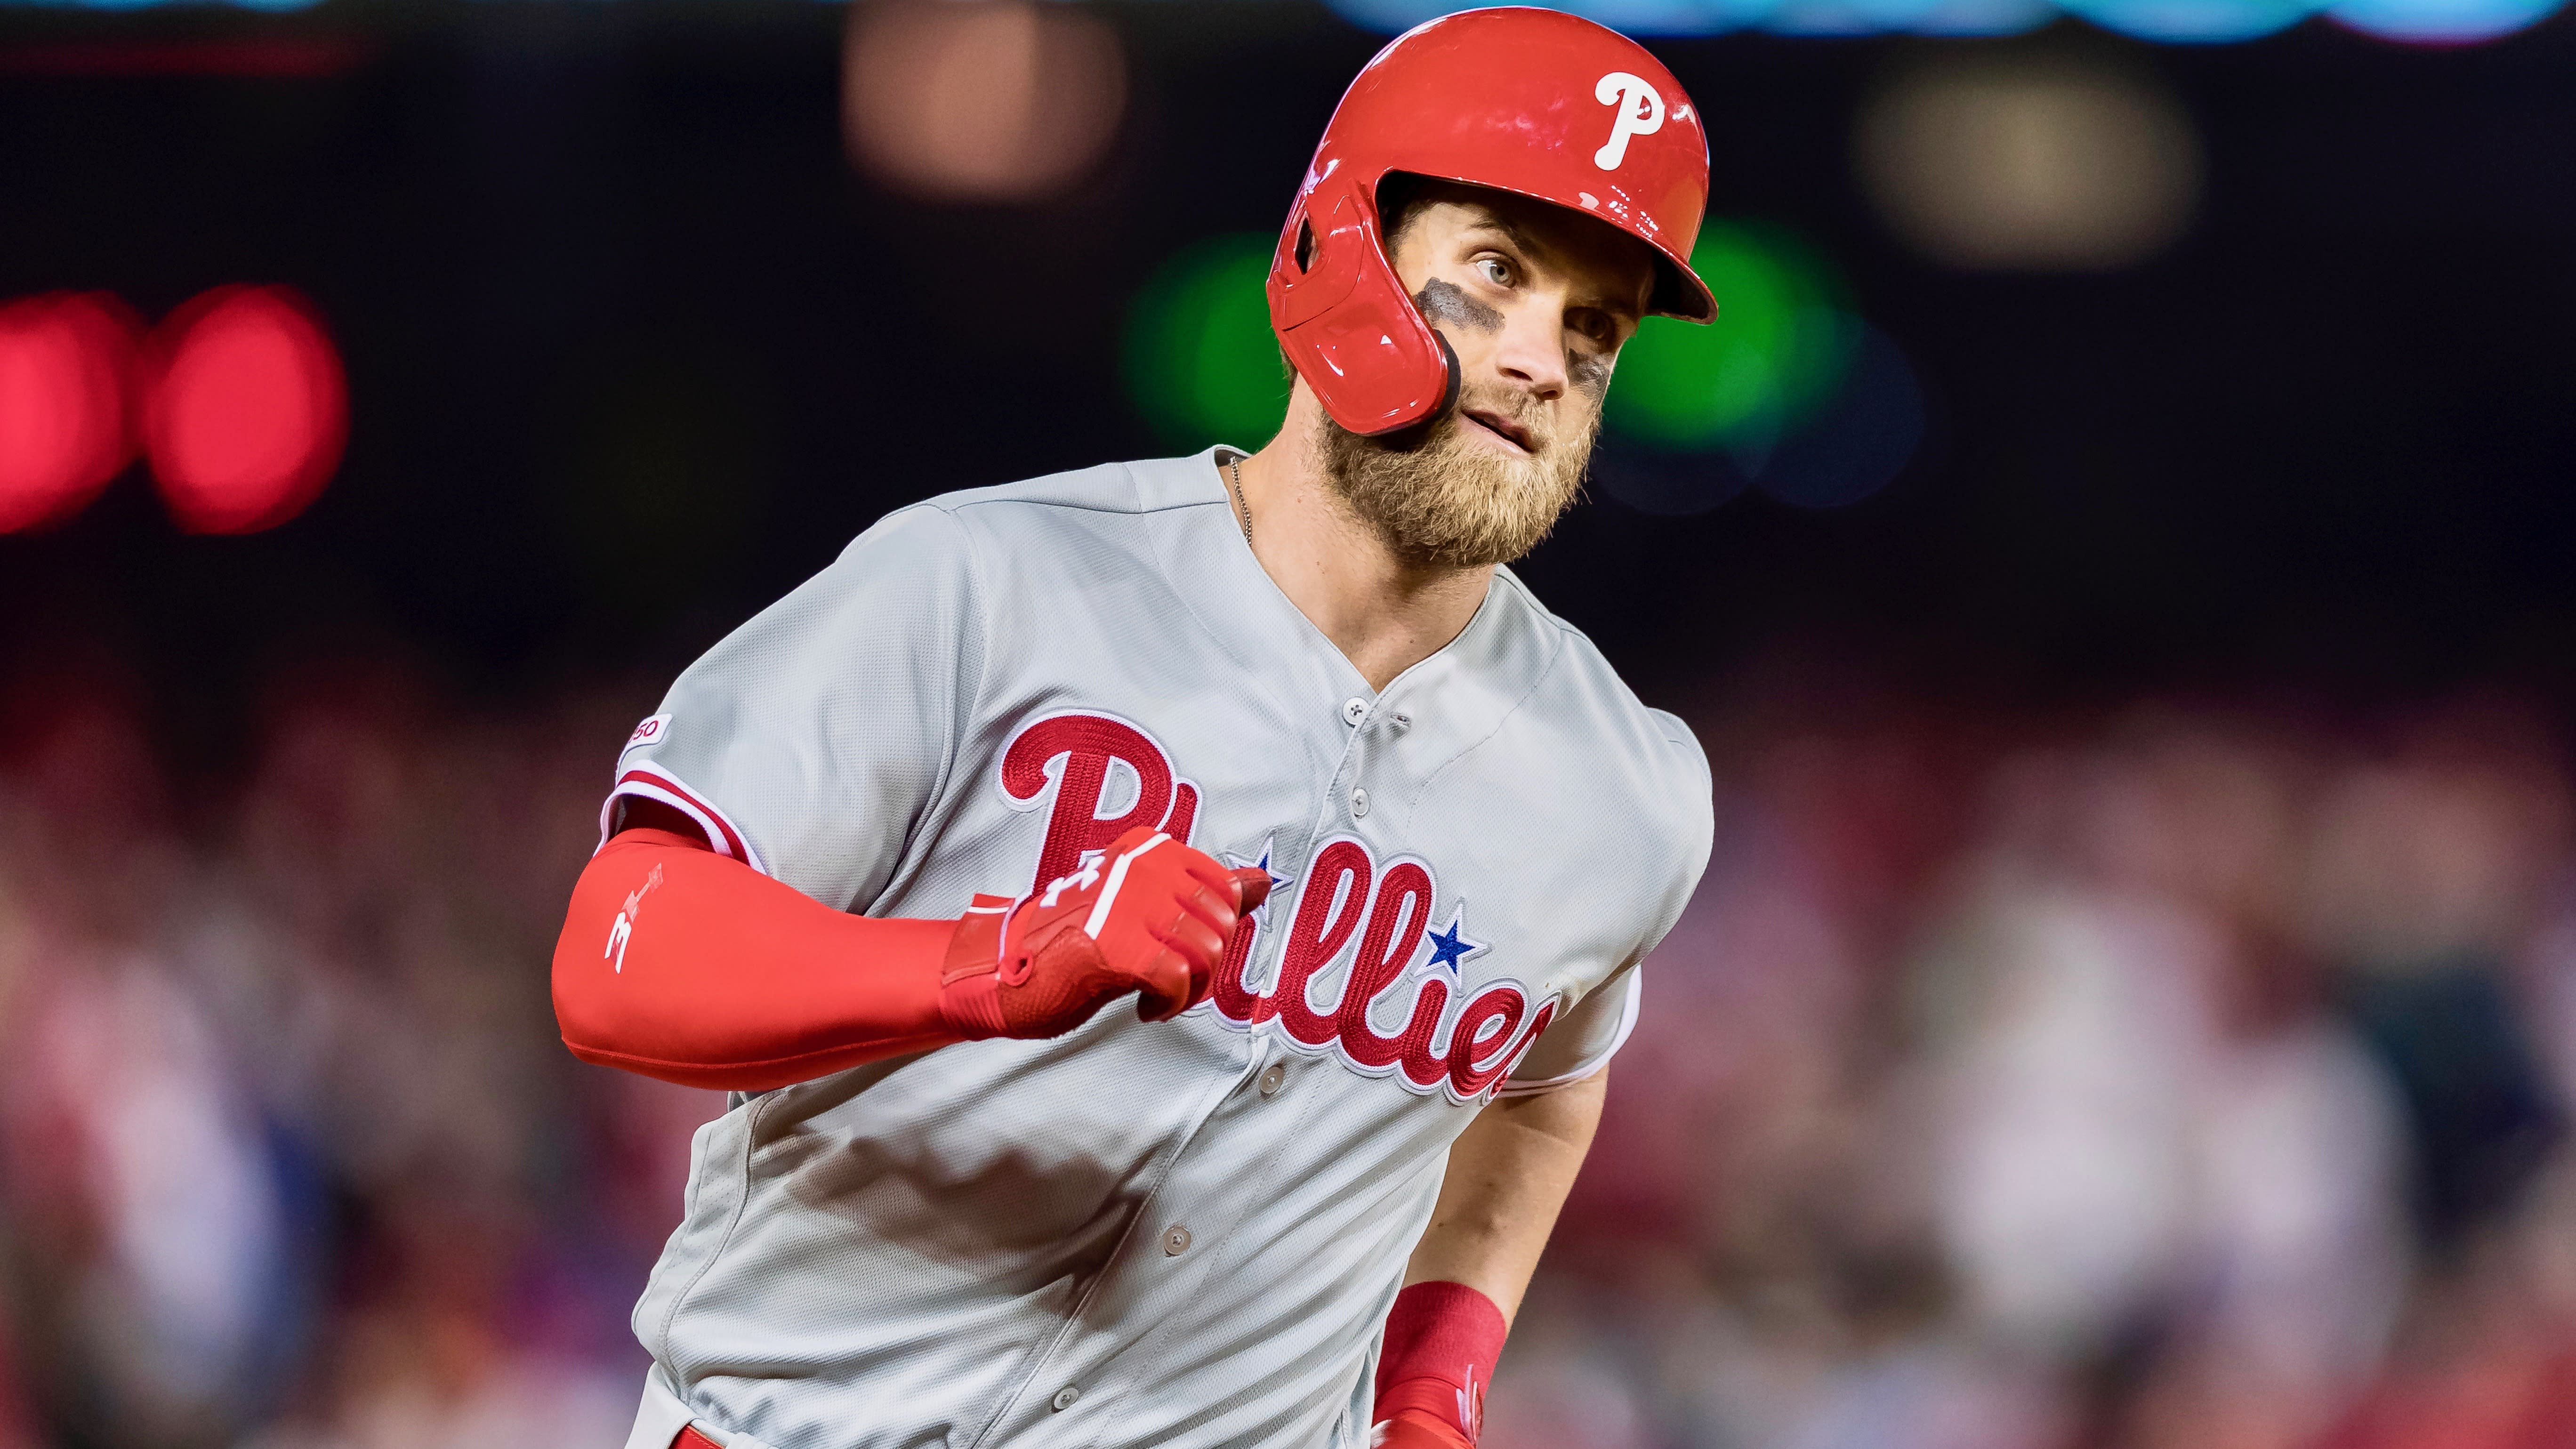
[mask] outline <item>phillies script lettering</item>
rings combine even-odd
[[[1438,893],[1431,863],[1410,855],[1379,861],[1367,843],[1349,835],[1322,841],[1298,882],[1285,941],[1275,953],[1258,949],[1266,925],[1259,916],[1243,922],[1218,970],[1208,1009],[1235,1030],[1273,1030],[1303,1055],[1331,1055],[1360,1075],[1394,1080],[1416,1094],[1444,1094],[1461,1103],[1482,1097],[1506,1077],[1560,1009],[1553,995],[1533,1008],[1530,989],[1515,980],[1493,980],[1468,996],[1454,966],[1424,957]],[[1000,766],[1000,788],[1016,809],[1050,808],[1032,888],[1077,869],[1084,851],[1102,849],[1131,827],[1150,824],[1187,843],[1200,801],[1196,785],[1178,777],[1162,745],[1133,723],[1101,714],[1060,714],[1027,724],[1006,748]],[[1135,776],[1136,794],[1111,816],[1100,812],[1116,767]],[[1274,956],[1276,971],[1266,987],[1255,986],[1248,974],[1257,956]],[[1260,915],[1275,919],[1286,903],[1275,903]]]
[[[1070,713],[1047,716],[1024,726],[1005,749],[999,768],[1003,796],[1015,809],[1030,810],[1044,803],[1050,780],[1056,787],[1031,891],[1077,870],[1085,851],[1103,850],[1133,826],[1153,826],[1184,844],[1190,843],[1200,794],[1193,783],[1177,778],[1167,752],[1135,724],[1108,715]],[[1099,814],[1115,763],[1126,767],[1137,780],[1135,798],[1122,812],[1105,818]]]
[[[1463,984],[1434,965],[1414,963],[1426,939],[1437,891],[1430,863],[1414,857],[1393,858],[1381,870],[1367,844],[1342,835],[1322,844],[1300,882],[1286,940],[1277,957],[1277,978],[1263,991],[1246,981],[1259,922],[1239,931],[1218,971],[1210,1003],[1221,1019],[1243,1030],[1268,1026],[1309,1054],[1336,1056],[1351,1070],[1370,1077],[1392,1078],[1416,1093],[1444,1092],[1462,1103],[1483,1096],[1507,1076],[1559,1009],[1553,996],[1531,1011],[1529,990],[1516,980],[1494,980],[1462,1002]],[[1403,1008],[1392,1031],[1380,1032],[1371,1020],[1380,1001],[1392,995]],[[1330,1000],[1315,1001],[1319,982]]]

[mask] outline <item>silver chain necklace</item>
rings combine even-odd
[[[1229,459],[1231,490],[1231,500],[1235,506],[1244,539],[1248,547],[1252,544],[1252,526],[1247,502],[1243,493],[1240,478],[1241,455],[1235,455]]]

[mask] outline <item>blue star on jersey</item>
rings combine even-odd
[[[1270,879],[1270,889],[1265,903],[1253,912],[1253,918],[1264,925],[1268,924],[1270,904],[1281,900],[1294,878],[1277,870],[1273,865],[1275,835],[1267,838],[1257,859],[1250,859],[1227,852],[1219,852],[1220,857],[1229,868],[1254,868],[1262,870]]]
[[[1432,968],[1446,971],[1454,978],[1459,975],[1459,964],[1490,949],[1488,944],[1472,940],[1465,935],[1463,928],[1463,903],[1453,909],[1451,921],[1443,931],[1428,934],[1426,938],[1433,944],[1428,964]]]

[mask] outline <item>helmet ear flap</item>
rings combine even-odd
[[[1351,432],[1372,437],[1407,428],[1443,414],[1458,398],[1461,373],[1454,351],[1405,294],[1385,248],[1375,207],[1355,176],[1317,181],[1293,211],[1274,259],[1267,289],[1274,331],[1288,360],[1334,420]]]

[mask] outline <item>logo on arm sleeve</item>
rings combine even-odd
[[[621,974],[626,951],[641,913],[642,900],[653,889],[662,883],[664,878],[663,867],[657,863],[652,868],[643,884],[627,895],[619,914],[614,918],[602,959],[612,959],[614,974]]]
[[[668,712],[651,716],[641,722],[630,735],[620,753],[620,759],[638,748],[661,743],[666,738],[672,717]]]

